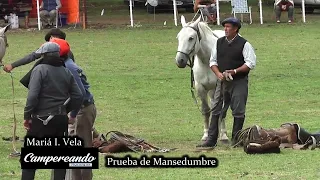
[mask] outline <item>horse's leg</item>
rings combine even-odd
[[[227,135],[227,132],[225,120],[227,112],[228,109],[230,104],[223,103],[223,106],[220,118],[220,125],[219,125],[221,129],[220,130],[220,141],[224,143],[228,143],[229,139]]]
[[[221,85],[220,81],[217,81],[215,88],[211,89],[209,93],[211,109],[212,109],[211,114],[212,117],[215,116],[219,115],[221,118],[221,112],[223,100],[222,101],[221,90]],[[218,129],[219,131],[220,127],[220,120],[219,118]]]
[[[201,103],[201,110],[202,114],[204,117],[204,133],[202,138],[201,139],[202,141],[206,141],[208,136],[209,121],[210,115],[210,108],[208,104],[208,97],[207,95],[208,91],[200,84],[196,82],[195,81],[195,86],[199,99],[200,97]]]
[[[220,125],[221,129],[220,134],[220,141],[224,143],[228,143],[229,139],[227,135],[227,132],[225,120],[227,113],[228,110],[230,106],[230,102],[231,102],[229,98],[224,98],[223,101],[223,106],[220,118]]]
[[[226,109],[224,112],[223,100],[221,83],[222,82],[218,81],[217,82],[215,89],[212,89],[212,90],[209,94],[211,102],[212,113],[210,114],[213,116],[218,115],[220,116],[218,126],[219,126],[218,128],[221,132],[219,136],[221,142],[222,140],[223,144],[226,140],[228,143],[228,138],[226,134],[226,126],[225,121]]]

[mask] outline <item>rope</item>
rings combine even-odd
[[[194,81],[193,71],[191,67],[191,87],[190,89],[192,97],[195,103],[196,104],[199,111],[202,115],[205,115],[212,112],[214,109],[214,107],[211,108],[207,111],[203,112],[200,107],[196,97],[195,94],[195,89],[193,85]],[[221,83],[220,88],[220,97],[221,99],[219,100],[224,100],[222,99],[223,93],[223,85],[222,83],[224,82],[221,82],[217,81],[216,86],[216,89],[218,85],[217,84],[220,83]],[[223,109],[222,107],[221,111]]]
[[[12,91],[12,99],[13,115],[14,124],[13,127],[13,133],[12,144],[13,152],[11,153],[10,154],[11,157],[18,157],[22,154],[18,151],[17,152],[16,143],[16,133],[17,123],[15,109],[15,105],[14,107],[15,101],[14,84],[14,79],[13,74],[14,73],[10,72],[11,81]],[[0,67],[4,66],[4,65],[1,61],[0,63]]]
[[[235,145],[232,146],[235,147],[236,147],[242,143],[243,145],[245,141],[248,136],[248,134],[250,131],[251,127],[249,128],[247,128],[237,132],[235,136]]]
[[[14,103],[15,105],[15,99],[14,84],[13,75],[11,71],[10,74],[11,79],[12,91],[12,97],[13,113],[14,124],[13,129],[13,139],[12,143],[13,151],[15,152],[11,153],[11,156],[19,156],[20,154],[21,153],[17,151],[16,144],[16,131],[17,123],[15,109]]]
[[[196,104],[199,111],[202,115],[205,115],[212,112],[215,109],[213,108],[212,108],[205,112],[202,111],[200,107],[196,97],[195,95],[194,80],[195,82],[194,77],[193,68],[192,70],[194,63],[194,59],[195,57],[193,56],[191,61],[190,56],[189,58],[190,64],[188,65],[190,68],[191,69],[190,74],[191,86],[190,88],[191,94],[195,104]]]
[[[15,109],[15,105],[14,107],[15,101],[14,84],[14,78],[12,72],[10,72],[11,81],[12,91],[12,97],[13,113],[13,117],[14,123],[13,130],[12,147],[14,152],[10,153],[10,157],[11,156],[15,157],[20,156],[20,152],[18,150],[17,152],[16,143],[16,129],[17,125],[16,125],[17,123]],[[1,61],[0,63],[0,67],[4,66]]]

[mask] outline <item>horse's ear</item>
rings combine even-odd
[[[196,27],[201,20],[201,15],[194,23],[194,24]]]
[[[192,26],[197,29],[198,29],[198,25],[201,19],[201,18],[200,16],[197,20],[192,23]]]
[[[8,25],[7,25],[4,27],[0,29],[0,34],[3,34],[9,29],[10,25],[9,23]]]
[[[187,24],[184,16],[182,14],[181,19],[182,28],[183,27],[187,25],[185,24]]]
[[[9,24],[4,27],[5,29],[4,33],[5,32],[9,29],[9,28],[11,24]]]

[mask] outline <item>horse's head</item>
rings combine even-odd
[[[0,28],[0,35],[1,37],[5,35],[5,33],[9,28],[10,24],[9,24],[4,27]]]
[[[10,24],[8,24],[8,25],[2,28],[0,28],[0,64],[2,64],[2,59],[4,56],[6,51],[6,47],[8,46],[7,42],[7,38],[5,34],[8,29]]]
[[[6,25],[5,27],[1,28],[0,29],[0,64],[2,64],[2,59],[6,52],[7,47],[8,45],[6,33],[9,28],[9,26],[10,24]]]
[[[184,16],[181,16],[181,20],[182,28],[178,34],[177,36],[178,42],[178,47],[176,57],[175,59],[176,63],[179,68],[184,68],[187,66],[188,62],[189,60],[191,64],[191,58],[198,52],[200,45],[199,46],[200,37],[201,39],[198,24],[200,21],[200,17],[194,22],[192,22],[186,23]]]

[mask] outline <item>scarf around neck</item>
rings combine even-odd
[[[26,87],[27,89],[30,81],[31,74],[33,70],[37,65],[42,64],[46,64],[57,67],[64,66],[65,68],[65,66],[64,62],[62,58],[58,57],[46,56],[48,57],[45,57],[37,61],[30,71],[20,80],[20,83]]]

